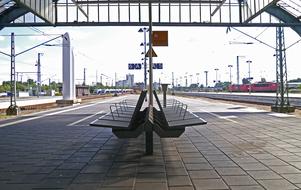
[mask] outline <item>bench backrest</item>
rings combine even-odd
[[[155,90],[154,89],[153,93],[155,97],[157,103],[159,107],[160,111],[163,111],[163,109],[157,94]]]
[[[145,98],[147,94],[147,91],[145,90],[143,90],[140,95],[138,99],[137,103],[132,116],[130,121],[129,126],[133,126],[132,124],[136,121],[136,117],[137,117],[143,104]]]

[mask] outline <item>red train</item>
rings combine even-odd
[[[251,91],[254,92],[276,92],[277,90],[277,83],[271,82],[259,82],[257,83],[250,84],[234,85],[229,85],[228,90],[232,92],[249,92],[249,88],[251,87]]]

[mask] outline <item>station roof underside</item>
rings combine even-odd
[[[260,1],[256,0],[151,0],[152,10],[152,15],[153,25],[158,26],[288,26],[297,28],[301,27],[301,0],[264,0]],[[144,26],[148,24],[149,18],[149,0],[47,0],[43,1],[27,0],[0,0],[0,29],[4,27],[23,26]]]

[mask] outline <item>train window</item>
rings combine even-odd
[[[269,84],[265,83],[257,83],[259,84],[254,84],[255,87],[269,87]]]

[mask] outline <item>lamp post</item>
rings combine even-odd
[[[84,68],[83,81],[83,86],[87,85],[86,84],[86,70],[88,69]]]
[[[204,71],[206,78],[205,84],[206,86],[204,87],[208,87],[208,71]]]
[[[233,65],[228,65],[229,69],[229,73],[230,77],[229,84],[230,82],[229,87],[232,83],[232,72],[231,72]],[[231,93],[232,91],[232,89],[228,87],[228,90],[229,88]]]
[[[218,82],[218,73],[219,69],[217,68],[213,69],[215,70],[216,74],[215,87],[217,93],[218,91],[218,87],[217,89],[218,84],[217,86]]]
[[[182,78],[184,77],[180,76],[179,79],[180,87],[182,87]]]
[[[199,77],[200,73],[196,73],[197,81],[197,85],[199,85]]]
[[[144,50],[143,55],[144,53],[144,60],[143,58],[144,64],[144,89],[148,88],[147,87],[147,72],[146,53],[147,49],[146,48],[147,44],[146,39],[147,35],[146,34],[149,30],[150,29],[143,27],[145,28],[141,28],[137,31],[139,32],[143,32],[144,34],[144,42],[139,45],[144,46]]]
[[[38,53],[38,60],[36,65],[34,66],[37,66],[37,96],[39,99],[39,95],[41,90],[41,64],[40,59],[43,54],[44,53]]]
[[[185,79],[185,87],[188,87],[188,73],[186,72],[184,77]]]
[[[237,56],[237,63],[236,61],[237,67],[237,83],[239,86],[240,80],[240,75],[239,72],[240,74],[239,67],[239,59],[240,57],[243,58],[246,56]]]
[[[251,93],[251,73],[250,66],[252,62],[251,60],[247,60],[246,63],[248,63],[248,74],[249,88],[249,93]]]
[[[230,77],[229,75],[230,79],[229,81],[231,85],[232,83],[232,71],[231,73],[233,65],[228,65],[229,69],[229,73]]]
[[[217,68],[214,69],[216,73],[216,78],[215,83],[219,82],[218,81],[218,73],[219,69]]]
[[[175,86],[174,81],[174,72],[172,72],[172,95],[175,95],[174,90],[175,92],[175,87],[174,84]]]
[[[245,62],[248,63],[248,76],[250,80],[251,77],[250,65],[252,62],[253,61],[249,60]]]

